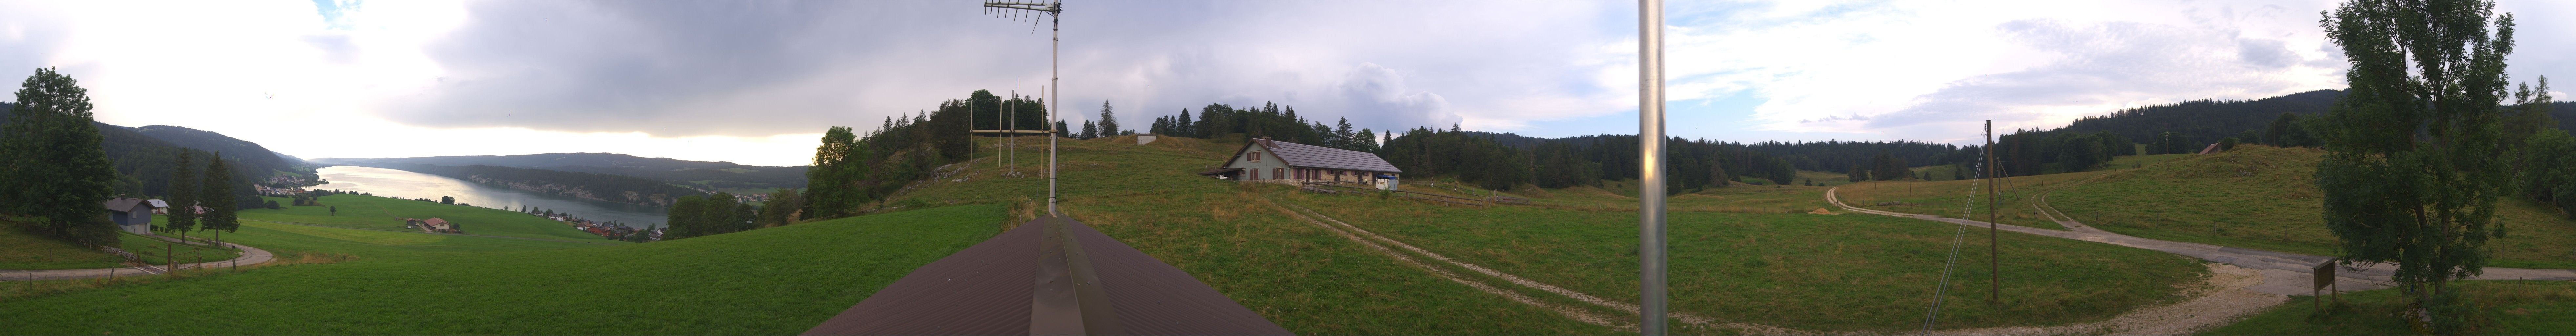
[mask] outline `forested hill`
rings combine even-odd
[[[219,133],[177,126],[159,125],[150,125],[132,128],[135,132],[182,147],[213,152],[220,152],[250,164],[266,167],[295,167],[303,163],[270,150],[259,144],[230,137]],[[291,168],[282,170],[295,170]]]
[[[202,172],[207,159],[212,153],[149,136],[132,128],[92,122],[103,138],[101,142],[113,169],[119,174],[114,186],[120,195],[142,197],[165,197],[165,188],[178,154],[182,152],[192,152],[195,169]],[[267,177],[283,174],[313,178],[312,172],[297,166],[283,163],[274,153],[259,148],[255,154],[227,151],[222,154],[233,173],[236,186],[232,188],[240,207],[261,207],[263,199],[255,196],[256,191],[250,185]],[[0,123],[6,123],[14,107],[12,103],[0,103]],[[215,134],[222,141],[249,143]]]
[[[403,170],[450,177],[488,185],[574,198],[642,205],[669,206],[680,197],[706,194],[695,190],[645,178],[605,174],[479,165],[457,166],[442,166],[423,164],[350,164],[361,166]]]
[[[2283,113],[2293,113],[2305,117],[2325,113],[2343,93],[2338,90],[2317,90],[2263,99],[2234,101],[2202,100],[2125,109],[2101,116],[2082,118],[2054,131],[2085,133],[2106,131],[2139,142],[2150,142],[2163,132],[2177,132],[2186,143],[2206,144],[2250,131],[2259,132]]]
[[[315,158],[312,162],[373,166],[422,164],[440,166],[468,166],[477,165],[619,175],[657,179],[675,183],[693,184],[711,188],[801,188],[806,183],[805,166],[779,167],[740,165],[730,162],[706,162],[654,157],[649,158],[617,153],[546,153],[542,154],[413,157],[407,158]]]

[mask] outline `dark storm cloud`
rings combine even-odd
[[[977,89],[1036,91],[1047,82],[1047,27],[992,17],[972,2],[489,2],[472,4],[466,24],[427,50],[448,75],[420,94],[390,104],[389,119],[433,127],[505,126],[568,131],[641,131],[663,136],[816,133],[825,125],[874,125],[883,116],[911,113]],[[1418,17],[1419,7],[1464,6],[1471,3],[1089,2],[1070,4],[1064,25],[1062,105],[1071,124],[1092,118],[1102,100],[1112,100],[1125,124],[1141,127],[1153,117],[1214,103],[1243,105],[1273,102],[1297,107],[1301,115],[1326,120],[1348,116],[1357,124],[1381,128],[1455,124],[1463,118],[1447,103],[1445,90],[1577,81],[1589,74],[1579,69],[1516,73],[1522,79],[1486,80],[1500,64],[1565,64],[1575,47],[1602,41],[1584,27],[1546,26],[1545,22],[1589,21],[1592,16],[1539,20],[1542,25],[1494,22],[1488,17]],[[1545,13],[1569,4],[1498,6],[1527,7],[1507,14]]]

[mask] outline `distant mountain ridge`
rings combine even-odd
[[[158,125],[139,127],[128,127],[92,122],[102,137],[101,145],[120,179],[114,184],[119,193],[126,196],[155,197],[166,196],[166,186],[177,155],[186,151],[221,152],[240,185],[233,188],[240,207],[257,207],[265,200],[257,196],[249,184],[267,184],[273,178],[298,178],[302,181],[314,181],[317,176],[299,160],[292,161],[258,144],[229,137],[218,133],[173,126]],[[0,123],[6,123],[14,108],[14,104],[0,101]],[[197,156],[192,164],[201,170],[207,157]]]
[[[386,158],[315,158],[307,161],[317,163],[385,167],[409,165],[462,166],[478,165],[620,175],[649,178],[713,189],[726,188],[803,188],[807,166],[780,167],[743,165],[730,162],[693,161],[656,157],[640,157],[626,154],[585,152],[512,155],[486,155]]]

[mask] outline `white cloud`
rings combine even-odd
[[[1897,2],[1844,5],[1761,6],[1708,14],[1731,19],[1698,21],[1705,26],[1675,27],[1670,33],[1672,96],[1677,101],[1751,93],[1767,100],[1752,110],[1751,119],[1770,131],[1846,133],[1865,138],[1934,140],[1971,132],[1982,119],[1997,119],[1999,128],[2052,127],[2081,116],[2103,114],[2123,107],[2201,99],[2247,99],[2340,86],[2340,61],[2322,53],[2312,17],[2322,3],[2022,2]],[[1951,125],[1947,127],[1910,127],[1927,123]]]

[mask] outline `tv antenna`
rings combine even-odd
[[[1061,1],[1041,1],[987,1],[983,3],[985,13],[1011,19],[1015,22],[1025,18],[1032,22],[1032,34],[1041,15],[1050,26],[1050,84],[1044,86],[1047,118],[1045,130],[1017,131],[999,131],[1005,133],[1042,132],[1048,134],[1048,180],[1047,215],[1057,215],[1057,133],[1062,130],[1056,129],[1057,119],[1057,94],[1060,89],[1058,62],[1060,51],[1060,14],[1064,11]]]

